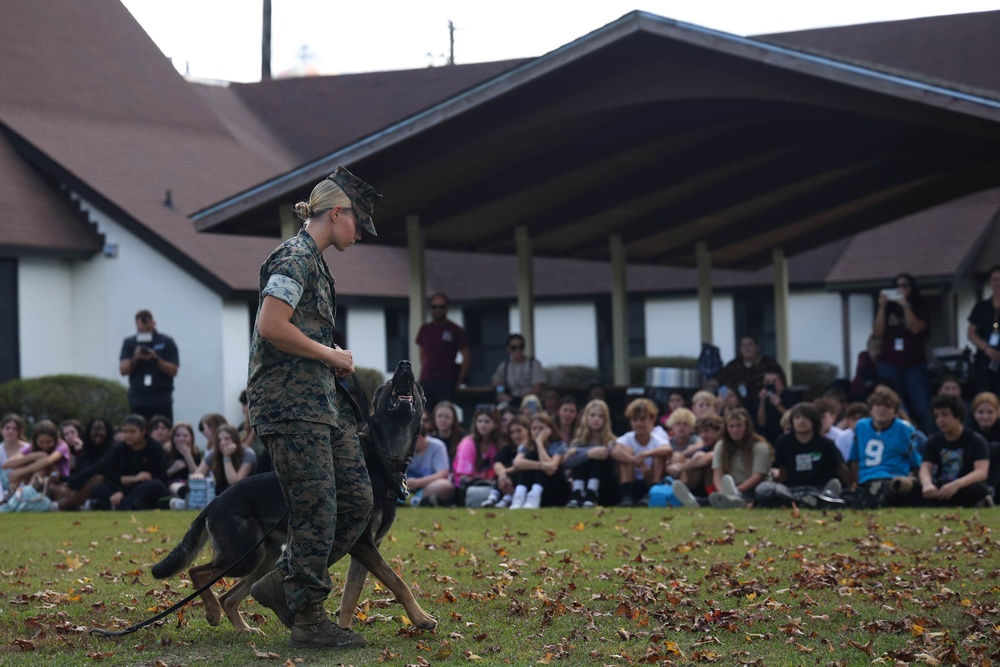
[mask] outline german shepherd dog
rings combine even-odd
[[[202,595],[209,625],[218,625],[223,612],[239,632],[260,633],[259,629],[248,626],[239,611],[240,602],[249,594],[251,585],[271,570],[285,542],[287,529],[286,505],[275,472],[248,477],[226,489],[199,514],[180,543],[161,561],[151,568],[153,576],[160,579],[175,575],[192,563],[209,538],[213,547],[213,558],[209,563],[190,568],[189,575],[193,585],[199,588],[216,578],[230,565],[250,550],[273,525],[281,521],[261,545],[230,573],[242,578],[218,599],[210,587]],[[366,529],[350,551],[351,559],[338,613],[338,624],[349,629],[368,571],[373,574],[392,591],[415,626],[426,629],[436,628],[436,620],[419,607],[409,588],[384,560],[379,551],[380,542],[390,529],[397,511],[396,491],[413,455],[425,401],[422,389],[415,381],[409,361],[399,361],[393,378],[378,388],[373,397],[373,426],[378,436],[377,440],[359,423],[359,436],[372,483],[373,509]],[[376,449],[380,442],[391,471],[387,473]]]

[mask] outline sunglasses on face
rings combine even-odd
[[[507,348],[511,351],[517,351],[522,350],[524,349],[524,345],[518,345],[514,344],[516,345],[511,345]]]
[[[474,412],[478,413],[483,412],[487,412],[491,413],[495,411],[496,407],[494,404],[478,404],[475,408]]]

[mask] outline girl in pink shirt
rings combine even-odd
[[[457,488],[464,488],[476,480],[492,480],[495,474],[493,465],[495,461],[498,448],[499,430],[499,418],[493,405],[478,405],[472,419],[472,433],[461,440],[456,449],[453,464],[453,482]]]

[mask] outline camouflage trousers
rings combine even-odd
[[[367,525],[373,504],[371,482],[357,434],[357,425],[350,407],[342,411],[340,425],[333,426],[311,422],[295,421],[266,424],[257,433],[270,453],[289,512],[286,548],[275,565],[285,573],[284,588],[289,607],[295,611],[326,599],[333,590],[328,568],[346,555]]]

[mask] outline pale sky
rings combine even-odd
[[[276,76],[305,62],[320,73],[331,74],[417,68],[445,64],[449,48],[448,20],[455,24],[455,61],[459,64],[538,56],[557,48],[636,9],[740,35],[748,35],[955,13],[1000,9],[1000,0],[831,0],[820,2],[805,0],[506,0],[499,2],[477,0],[272,0],[272,71]],[[260,77],[262,0],[121,0],[178,70],[196,77],[234,81],[257,81]]]

